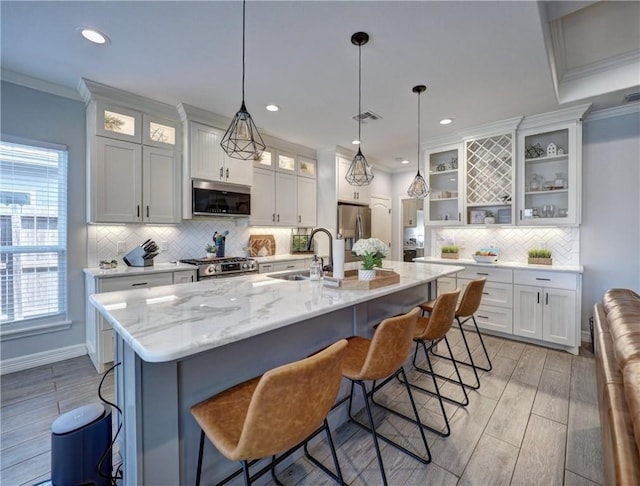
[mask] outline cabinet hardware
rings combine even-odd
[[[549,294],[547,293],[545,294],[546,298],[545,300],[546,300],[545,304],[548,305],[549,305]]]
[[[477,275],[482,275],[486,276],[490,275],[488,273],[478,272],[477,271]]]
[[[132,287],[139,286],[144,286],[149,284],[146,282],[141,282],[139,283],[134,283],[131,285]]]
[[[229,176],[229,168],[227,168],[226,171],[226,177],[228,180]]]
[[[543,281],[551,281],[551,279],[549,278],[540,278],[536,277],[536,280]]]
[[[295,268],[295,265],[287,265],[286,267],[287,269],[294,268]]]
[[[458,221],[461,222],[461,212],[459,212],[458,217]]]
[[[540,294],[541,293],[537,292],[537,303],[540,304]]]
[[[489,295],[489,292],[482,292],[483,295]]]
[[[353,194],[353,198],[356,199],[356,193],[354,190]]]
[[[272,222],[275,222],[275,213],[272,213]]]
[[[149,205],[147,205],[146,208],[146,217],[149,218],[150,214],[149,209]]]
[[[299,215],[298,219],[298,223],[301,223],[301,216]]]
[[[280,216],[278,212],[277,217],[277,222],[280,222]]]
[[[478,318],[489,319],[489,317],[481,315],[478,314],[477,316]]]
[[[194,276],[192,274],[191,276],[191,282],[195,281],[194,280]]]
[[[220,174],[219,175],[220,179],[223,179],[223,169],[221,166],[220,170]]]
[[[140,218],[140,205],[137,205],[137,217]]]

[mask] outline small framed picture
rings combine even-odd
[[[486,215],[486,211],[482,210],[471,210],[470,213],[470,219],[471,224],[484,224],[485,217]]]

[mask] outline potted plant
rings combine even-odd
[[[532,249],[528,251],[528,264],[535,264],[552,265],[551,251],[546,249]]]
[[[216,246],[211,244],[207,244],[205,247],[206,254],[207,258],[214,258],[216,255],[217,248]]]
[[[360,238],[352,247],[352,255],[360,257],[362,261],[362,265],[358,272],[358,280],[373,280],[376,275],[374,267],[382,267],[382,259],[387,256],[388,248],[386,244],[377,238],[372,238],[364,239]]]
[[[495,224],[495,219],[494,215],[492,211],[487,210],[485,213],[484,223],[487,224]]]
[[[452,259],[458,259],[459,257],[459,247],[456,245],[447,245],[441,247],[441,258]]]

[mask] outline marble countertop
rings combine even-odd
[[[97,278],[110,278],[131,275],[135,275],[155,273],[161,273],[191,270],[197,270],[197,267],[191,265],[179,263],[157,263],[148,267],[130,267],[120,261],[117,268],[111,269],[100,269],[99,267],[85,268],[84,273]]]
[[[186,285],[173,285],[91,295],[90,301],[128,344],[144,361],[163,362],[175,360],[298,322],[419,285],[462,270],[460,266],[404,263],[384,260],[384,266],[400,274],[400,283],[368,291],[337,289],[325,286],[319,281],[289,281],[271,278],[262,273],[225,279],[210,279]],[[344,265],[347,269],[358,267],[359,262]]]
[[[437,257],[431,257],[427,256],[414,259],[415,262],[422,263],[432,263],[453,265],[457,265],[506,268],[515,269],[561,272],[572,273],[578,273],[582,274],[584,270],[583,266],[579,265],[542,265],[530,264],[523,262],[518,262],[498,261],[494,263],[479,263],[472,259],[444,259]]]

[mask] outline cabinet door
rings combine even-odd
[[[477,312],[475,314],[476,322],[479,328],[496,331],[508,334],[514,333],[513,316],[513,309],[494,306],[484,305],[480,305]]]
[[[143,151],[143,165],[142,169],[143,181],[142,191],[143,195],[143,221],[150,223],[173,223],[180,222],[180,168],[174,150],[144,146]]]
[[[142,146],[138,144],[96,136],[94,140],[94,146],[92,166],[94,173],[91,178],[92,206],[92,221],[98,223],[132,223],[141,221],[141,202]]]
[[[543,340],[568,346],[577,346],[578,344],[576,337],[576,291],[553,289],[545,289],[544,294],[543,319]]]
[[[96,134],[109,138],[140,143],[142,139],[141,133],[142,119],[142,113],[137,111],[115,105],[108,103],[96,102]]]
[[[351,161],[337,155],[338,173],[338,200],[348,202],[357,202],[356,197],[358,186],[351,186],[345,179]]]
[[[149,115],[143,114],[143,143],[144,145],[170,149],[175,149],[180,139],[180,125],[176,122],[155,117]]]
[[[299,176],[303,177],[316,178],[316,160],[306,157],[302,156],[298,156],[297,159],[298,168],[297,172]]]
[[[365,186],[353,186],[356,192],[356,202],[365,205],[369,205],[370,201],[370,184]]]
[[[542,311],[543,289],[538,287],[534,287],[514,285],[514,316],[513,333],[517,335],[538,339],[543,339],[542,324],[543,318]]]
[[[416,227],[417,221],[416,222],[417,217],[418,199],[402,199],[403,221],[403,227]]]
[[[259,263],[258,268],[258,272],[261,274],[274,272],[274,264],[272,263]]]
[[[241,185],[251,186],[253,182],[253,160],[244,160],[232,158],[222,151],[222,155],[224,167],[224,182]]]
[[[317,207],[316,180],[304,177],[297,177],[297,194],[298,226],[303,226],[310,227],[316,225],[316,211]]]
[[[297,207],[297,177],[293,174],[279,172],[275,172],[275,203],[276,225],[287,226],[296,226],[298,218]]]
[[[297,174],[297,163],[295,155],[280,151],[276,151],[276,159],[275,170],[285,172],[291,174]]]
[[[425,203],[425,224],[433,226],[454,225],[464,224],[463,214],[462,195],[464,190],[462,172],[462,144],[446,146],[430,149],[425,152],[426,167],[424,172],[430,186],[430,194]]]
[[[250,221],[252,225],[274,225],[276,220],[275,201],[275,171],[261,168],[254,168],[254,183],[251,189],[251,212]]]
[[[222,181],[224,177],[224,170],[223,151],[219,144],[223,135],[221,131],[199,123],[193,122],[189,122],[189,160],[191,171],[191,178],[218,181]]]
[[[188,283],[195,282],[197,278],[196,275],[196,271],[188,270],[185,271],[173,272],[173,284]]]

